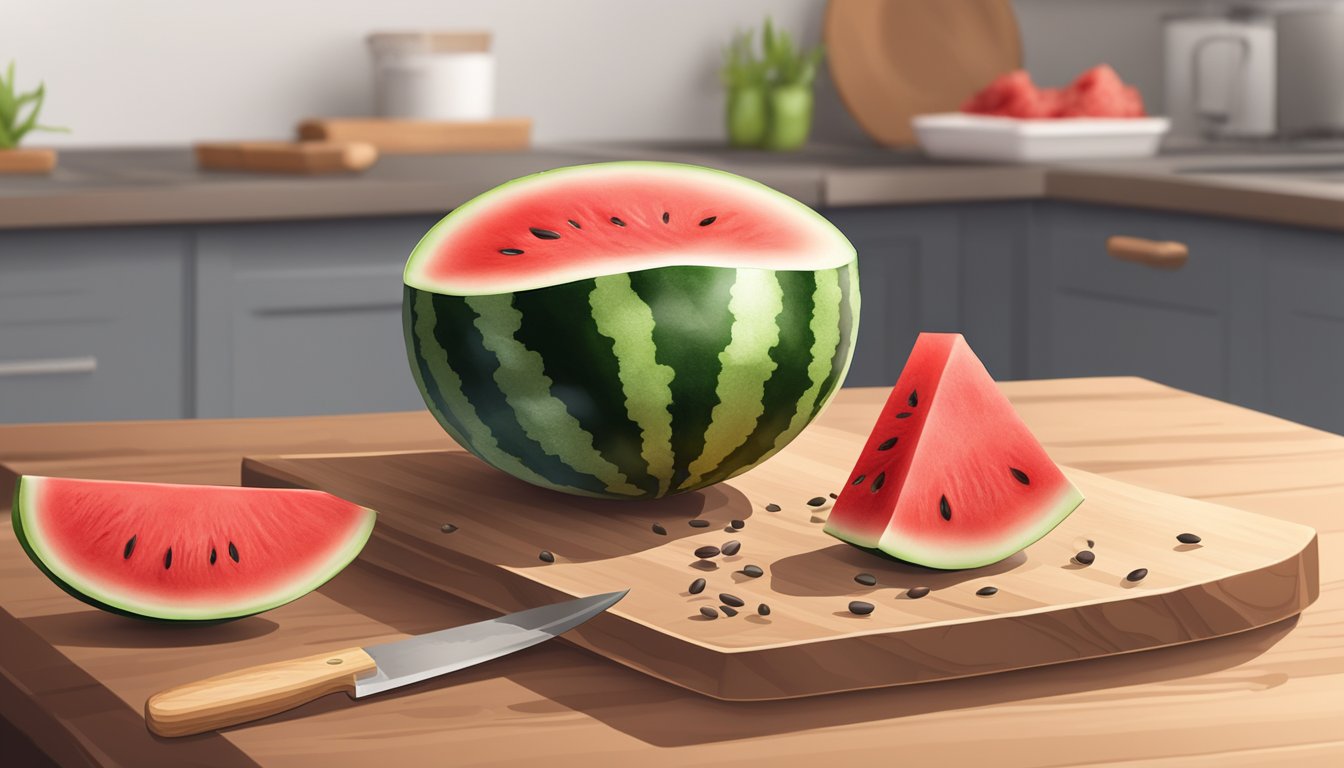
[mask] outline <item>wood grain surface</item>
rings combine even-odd
[[[669,685],[558,641],[396,692],[356,702],[335,695],[249,726],[180,739],[157,739],[143,725],[145,698],[164,688],[244,667],[486,619],[495,613],[358,561],[312,595],[257,617],[212,628],[151,625],[101,613],[66,596],[32,567],[3,522],[0,535],[0,715],[62,765],[337,766],[459,764],[578,766],[631,763],[643,766],[873,764],[895,759],[940,765],[1055,766],[1069,765],[1334,766],[1344,756],[1344,444],[1344,438],[1133,378],[1006,382],[1002,388],[1056,460],[1133,484],[1226,505],[1313,527],[1319,532],[1322,596],[1297,618],[1210,641],[1086,661],[929,684],[782,701],[722,702]],[[236,483],[243,455],[453,448],[427,412],[314,418],[16,426],[0,427],[0,461],[12,471],[97,478]],[[819,423],[865,434],[886,398],[884,390],[844,390]]]
[[[378,150],[390,154],[404,154],[515,150],[524,149],[530,145],[532,122],[530,118],[497,118],[489,120],[456,122],[387,118],[316,118],[301,122],[297,129],[298,137],[304,141],[362,142],[374,145]]]
[[[1318,596],[1316,533],[1308,527],[1137,487],[1081,471],[1067,472],[1088,500],[1037,544],[999,564],[962,571],[932,571],[859,550],[822,533],[832,491],[845,481],[863,440],[852,432],[816,425],[759,469],[703,491],[650,502],[596,501],[532,487],[487,466],[464,451],[248,459],[243,466],[244,485],[317,488],[381,511],[365,561],[504,613],[614,589],[631,589],[622,603],[566,635],[573,642],[653,676],[722,700],[789,698],[964,677],[1148,649],[1244,631],[1296,615]],[[738,553],[700,560],[696,548],[738,542]],[[699,610],[737,601],[740,615],[710,619]],[[1085,567],[1072,558],[1092,540],[1095,563]],[[862,617],[848,610],[851,599],[869,602],[876,610]],[[1199,530],[1204,541],[1183,546],[1176,535]],[[687,586],[698,577],[707,580],[703,593],[690,594]],[[913,600],[906,591],[921,585],[933,591]],[[765,570],[760,578],[741,572],[750,563]],[[854,581],[861,572],[876,577],[872,587]],[[1140,582],[1125,578],[1139,567],[1149,572]],[[542,550],[553,553],[554,564],[538,559]],[[990,597],[976,594],[989,585],[999,590]],[[772,608],[768,616],[755,615],[762,602]]]

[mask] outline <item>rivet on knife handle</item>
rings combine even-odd
[[[356,677],[377,671],[377,664],[363,649],[356,647],[320,655],[263,665],[221,675],[163,691],[151,697],[146,703],[145,715],[149,729],[157,735],[170,737],[190,735],[254,720],[288,710],[325,695],[337,692],[353,693]]]

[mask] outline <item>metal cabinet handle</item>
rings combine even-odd
[[[1185,265],[1189,257],[1189,250],[1186,244],[1174,241],[1158,241],[1126,236],[1110,236],[1106,242],[1107,251],[1112,258],[1143,264],[1155,268],[1172,270],[1179,269]]]
[[[97,366],[97,358],[93,356],[80,357],[0,361],[0,378],[52,374],[83,374],[95,372]]]

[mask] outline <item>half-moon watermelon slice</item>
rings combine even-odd
[[[105,610],[140,618],[213,621],[243,617],[268,610],[307,594],[337,574],[362,550],[375,523],[375,512],[325,493],[307,490],[247,488],[85,480],[24,475],[16,488],[12,517],[15,534],[33,562],[60,587],[78,599]]]
[[[1001,561],[1048,534],[1083,501],[1083,496],[1048,456],[960,334],[921,333],[845,487],[830,513],[825,532],[860,547],[874,549],[909,562],[938,569],[965,569]]]

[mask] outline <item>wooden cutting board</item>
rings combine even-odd
[[[806,501],[837,489],[861,443],[847,432],[815,425],[779,455],[745,475],[706,490],[654,502],[595,501],[538,489],[502,474],[462,451],[246,458],[242,478],[245,485],[316,487],[379,510],[379,522],[361,559],[501,612],[627,587],[631,594],[611,610],[566,635],[568,640],[638,670],[718,699],[745,700],[786,698],[970,676],[1142,650],[1231,634],[1285,619],[1303,611],[1319,594],[1317,540],[1310,528],[1208,503],[1168,495],[1076,470],[1066,470],[1088,500],[1046,538],[1003,563],[964,572],[933,571],[868,554],[822,533],[830,502],[814,509]],[[738,616],[707,620],[697,611],[721,605],[720,592],[738,596],[747,604]],[[703,562],[691,553],[698,547],[740,541],[740,553]],[[1084,568],[1070,559],[1092,539],[1096,562]],[[853,616],[846,607],[855,598],[877,606],[869,616]],[[687,586],[699,576],[709,583],[702,594],[690,595]],[[1198,546],[1177,543],[1182,531],[1204,537]],[[919,585],[933,590],[923,599],[910,599],[905,591]],[[1136,568],[1148,568],[1147,578],[1133,584],[1124,577]],[[854,582],[860,571],[877,576],[873,588]],[[758,579],[740,572],[749,563],[765,569]],[[975,595],[985,585],[999,588],[991,598]],[[553,565],[539,560],[541,550],[554,552]],[[770,604],[769,616],[756,615],[759,603]],[[690,527],[690,520],[709,520],[709,527]]]
[[[280,142],[253,141],[249,142],[221,142],[196,144],[195,151],[198,165],[201,169],[252,172],[302,174],[306,175],[359,172],[371,167],[377,160],[378,150],[370,144],[358,142],[330,142],[326,141]]]
[[[403,154],[519,150],[527,148],[530,144],[532,122],[530,118],[498,118],[489,120],[456,122],[384,118],[319,118],[302,121],[297,128],[299,139],[306,141],[351,141],[366,142],[375,146],[382,152]]]

